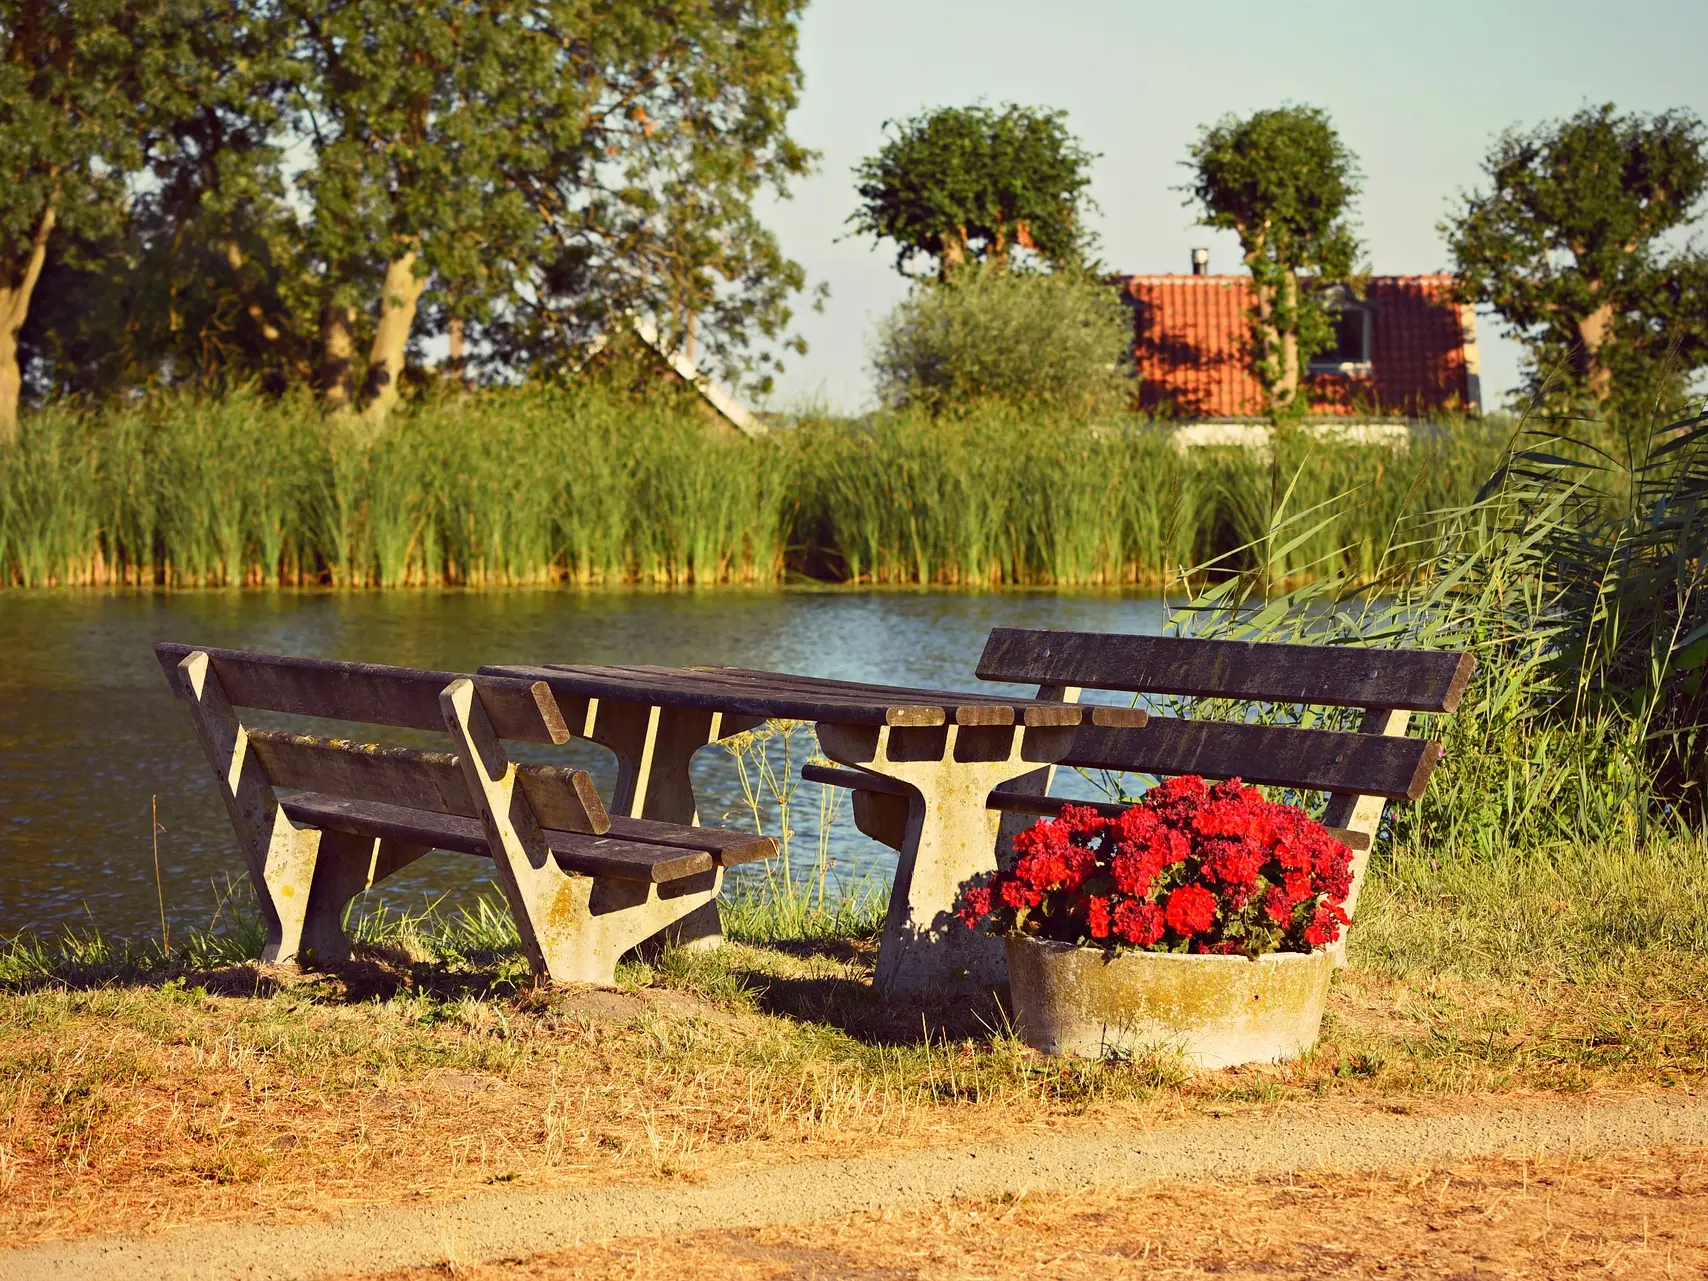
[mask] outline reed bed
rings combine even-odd
[[[970,585],[1162,585],[1187,566],[1247,544],[1270,524],[1276,508],[1353,494],[1329,522],[1275,563],[1282,574],[1318,572],[1328,560],[1355,576],[1373,572],[1400,514],[1466,502],[1493,467],[1505,435],[1484,424],[1459,424],[1401,450],[1283,436],[1269,453],[1236,449],[1176,450],[1169,432],[1132,419],[1100,425],[988,406],[941,418],[899,413],[857,422],[817,418],[752,441],[719,433],[700,406],[665,394],[644,400],[594,386],[507,389],[416,404],[374,439],[323,417],[307,398],[156,396],[99,412],[54,405],[27,416],[19,446],[0,455],[0,585],[331,586],[776,583],[792,575],[855,583]]]
[[[1285,579],[1332,569],[1359,577],[1375,572],[1402,516],[1469,500],[1496,464],[1508,437],[1505,424],[1460,423],[1413,441],[1408,448],[1327,443],[1300,431],[1279,435],[1270,451],[1235,448],[1177,448],[1170,429],[1134,421],[1097,424],[1052,421],[992,405],[952,417],[886,416],[861,425],[825,425],[803,432],[803,517],[797,526],[804,563],[844,581],[906,584],[1163,586],[1185,569],[1235,553],[1224,567],[1243,567],[1248,560],[1236,551],[1260,540],[1278,512],[1346,498],[1310,536],[1266,561],[1266,569]]]
[[[307,399],[272,401],[240,392],[218,400],[166,396],[99,413],[52,407],[27,417],[20,446],[0,459],[0,581],[23,586],[121,584],[183,586],[327,585],[344,587],[629,582],[668,583],[770,582],[782,572],[786,449],[723,440],[700,418],[664,403],[631,402],[597,394],[534,389],[424,404],[375,437],[323,418]]]

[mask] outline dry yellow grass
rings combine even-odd
[[[385,1281],[568,1281],[702,1281],[783,1281],[790,1278],[883,1279],[1044,1277],[1068,1281],[1129,1277],[1161,1278],[1390,1277],[1460,1279],[1479,1277],[1687,1278],[1708,1275],[1708,1154],[1699,1149],[1668,1149],[1576,1159],[1485,1159],[1373,1174],[1296,1175],[1243,1182],[1165,1184],[955,1203],[816,1223],[610,1242],[524,1260],[483,1265],[452,1259],[442,1266],[385,1275]]]
[[[872,998],[869,946],[832,943],[771,948],[731,945],[721,955],[629,970],[630,992],[501,995],[379,951],[339,974],[290,979],[241,966],[175,983],[42,986],[0,993],[0,1244],[238,1218],[303,1219],[355,1204],[449,1198],[498,1184],[545,1187],[693,1178],[743,1162],[775,1163],[805,1156],[879,1155],[926,1144],[1118,1124],[1157,1124],[1248,1107],[1387,1098],[1408,1109],[1470,1093],[1651,1088],[1698,1080],[1708,1059],[1708,1011],[1690,986],[1696,970],[1650,958],[1642,980],[1616,975],[1603,984],[1396,977],[1355,968],[1341,975],[1317,1053],[1282,1067],[1190,1075],[1168,1060],[1113,1065],[1047,1061],[1002,1034],[994,1006],[901,1010]]]

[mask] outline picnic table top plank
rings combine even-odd
[[[1086,709],[1078,704],[867,684],[792,674],[713,667],[667,667],[647,665],[587,665],[559,664],[537,666],[492,665],[480,668],[483,675],[543,681],[559,694],[737,713],[767,718],[825,721],[857,725],[940,726],[953,722],[964,725],[1012,725],[1017,720],[1030,725],[1076,725],[1084,722]],[[1116,713],[1125,724],[1142,723],[1143,709],[1100,709]]]
[[[944,691],[817,677],[800,676],[733,667],[709,666],[685,669],[716,674],[731,681],[772,688],[781,676],[786,681],[801,681],[801,688],[847,691],[851,695],[889,698],[924,703],[936,700],[954,699],[956,724],[1012,724],[1014,718],[984,721],[977,719],[979,707],[1006,708],[1016,712],[1026,726],[1072,726],[1084,722],[1086,706],[1051,700],[1035,700],[975,691]],[[1099,706],[1092,710],[1111,715],[1110,724],[1135,725],[1144,723],[1148,714],[1140,708],[1115,708]]]
[[[1032,682],[1169,695],[1220,697],[1311,705],[1377,707],[1426,712],[1450,712],[1458,706],[1476,664],[1472,655],[1456,652],[1408,650],[1006,628],[992,630],[975,672],[980,679],[1010,682]]]

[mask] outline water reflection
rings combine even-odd
[[[161,875],[168,917],[176,926],[208,923],[225,879],[241,871],[232,834],[184,711],[170,696],[150,649],[160,639],[463,671],[487,662],[717,663],[850,679],[950,688],[977,687],[971,672],[989,628],[1002,625],[1141,632],[1159,631],[1163,608],[1156,598],[1095,594],[718,590],[698,593],[518,590],[502,592],[274,593],[0,593],[0,689],[8,709],[0,721],[0,935],[83,925],[137,937],[158,933],[158,914],[150,833],[150,798],[159,798]],[[484,882],[461,856],[435,854],[385,884],[385,901],[406,906],[444,895],[449,907],[472,896]],[[695,761],[702,816],[740,821],[746,810],[728,755],[709,747]],[[843,822],[831,832],[831,849],[843,874],[888,874],[894,856]],[[796,858],[810,862],[816,850],[816,785],[800,795]],[[612,773],[608,756],[582,743],[564,754],[591,769],[608,797]]]

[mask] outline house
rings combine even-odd
[[[1331,304],[1338,313],[1336,346],[1309,359],[1304,387],[1310,416],[1420,419],[1446,412],[1480,413],[1480,383],[1473,308],[1454,299],[1452,275],[1371,276],[1360,293],[1336,286]],[[1192,275],[1129,276],[1116,278],[1135,314],[1134,364],[1141,379],[1140,406],[1158,415],[1191,420],[1235,420],[1263,414],[1263,394],[1247,363],[1253,290],[1249,275],[1208,275],[1206,251],[1194,250]]]

